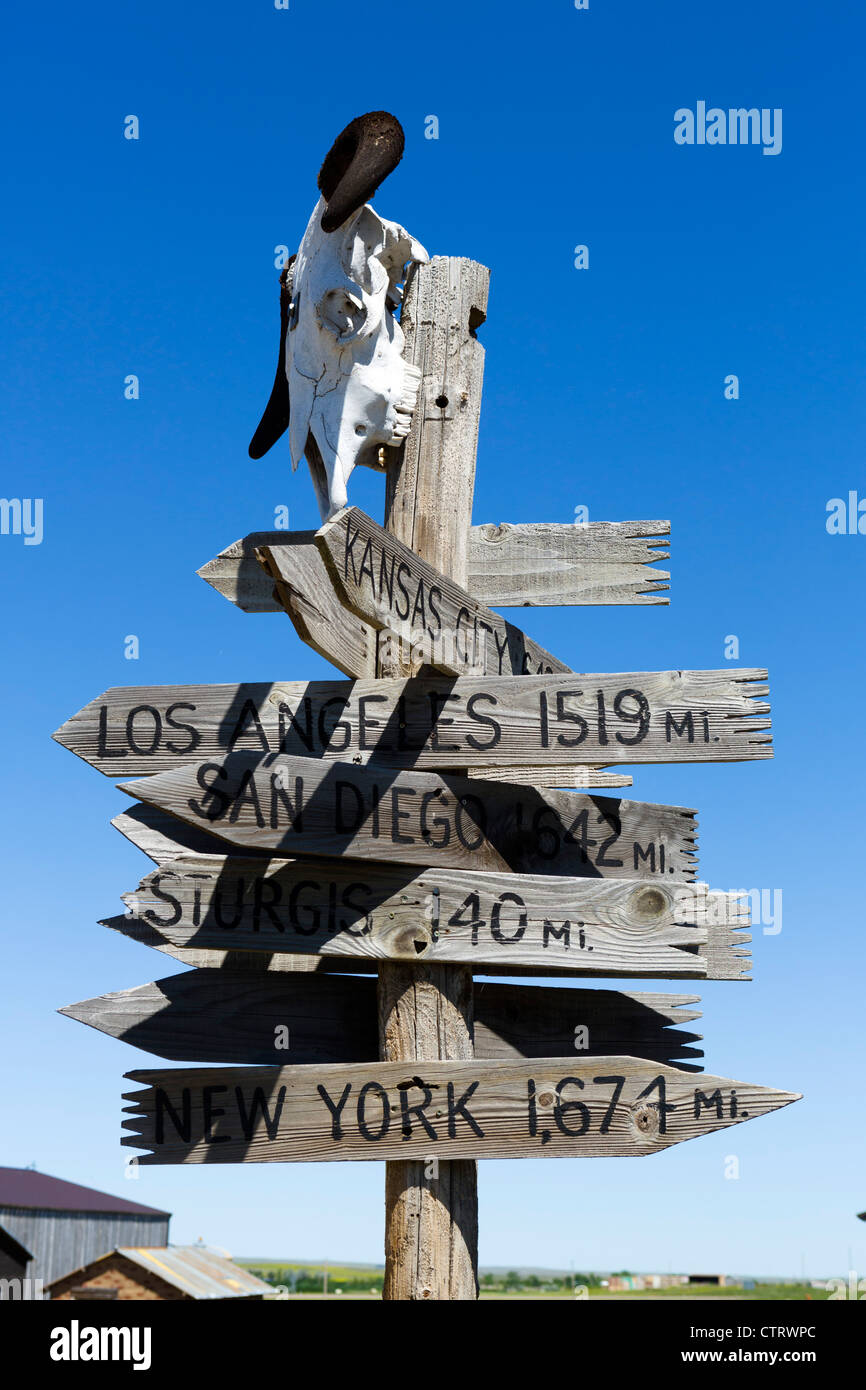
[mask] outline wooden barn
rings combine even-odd
[[[161,1247],[117,1248],[53,1282],[47,1291],[52,1300],[90,1301],[94,1300],[185,1301],[235,1299],[260,1300],[273,1292],[271,1286],[234,1263],[227,1257],[200,1245],[188,1247]]]
[[[1,1263],[10,1262],[10,1277],[20,1277],[21,1251],[27,1256],[25,1277],[30,1280],[40,1279],[45,1287],[61,1276],[120,1246],[166,1246],[170,1214],[28,1169],[0,1168],[0,1234]]]

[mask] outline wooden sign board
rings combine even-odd
[[[469,527],[467,588],[480,603],[493,607],[668,604],[669,572],[651,567],[669,558],[669,521],[641,520],[625,522],[486,524]],[[252,533],[228,546],[198,571],[199,576],[237,607],[249,613],[287,611],[286,598],[297,606],[297,621],[306,627],[304,639],[320,651],[319,640],[329,647],[327,594],[333,594],[311,531],[273,531]],[[289,594],[274,596],[274,579],[261,567],[256,551],[279,547],[284,561]],[[361,620],[354,650],[363,658],[369,653],[369,642],[360,638]],[[352,676],[365,672],[344,667],[330,650],[320,652]]]
[[[416,666],[429,665],[448,674],[527,674],[570,671],[570,668],[417,555],[358,509],[350,506],[338,513],[316,533],[316,541],[339,599],[349,611],[378,630],[386,630],[411,648]],[[279,547],[268,547],[266,557],[271,575],[280,572]]]
[[[695,812],[685,809],[424,773],[394,771],[278,755],[265,759],[238,752],[226,758],[120,784],[120,789],[240,848],[273,851],[283,856],[308,855],[376,859],[424,866],[604,877],[656,876],[680,881],[694,877]]]
[[[621,1056],[521,1061],[417,1061],[332,1065],[130,1072],[128,1079],[146,1088],[126,1095],[123,1145],[148,1150],[138,1161],[143,1164],[236,1162],[510,1158],[645,1155],[770,1112],[801,1098],[795,1094],[715,1076],[696,1076],[652,1061]]]
[[[59,1012],[153,1054],[171,1061],[250,1065],[372,1062],[378,1059],[376,981],[348,976],[297,976],[222,969],[200,969],[68,1006]],[[625,1053],[699,1071],[694,1059],[704,1054],[691,1046],[701,1035],[676,1028],[701,1016],[686,1006],[700,1001],[693,996],[627,994],[608,990],[490,983],[475,986],[475,1057],[485,1060]]]
[[[256,533],[231,547],[212,563],[199,572],[245,607],[282,608],[289,616],[299,637],[350,677],[371,677],[382,673],[397,654],[388,640],[389,634],[381,634],[345,609],[337,598],[314,540],[315,532],[275,533]],[[631,786],[633,777],[584,764],[580,769],[572,766],[511,768],[508,780],[555,787],[609,788]],[[264,606],[251,597],[250,563],[259,575],[268,574]],[[471,776],[478,771],[471,763],[464,770]],[[269,544],[278,550],[274,561],[269,554]]]
[[[668,604],[669,572],[650,567],[669,558],[670,522],[657,520],[614,523],[605,521],[570,524],[541,523],[486,525],[470,527],[467,588],[479,601],[492,607]]]
[[[155,862],[161,864],[186,854],[219,856],[225,854],[226,844],[216,836],[182,821],[155,806],[138,803],[113,818],[110,823],[128,840]],[[247,849],[244,856],[270,857],[270,852]]]
[[[377,974],[378,963],[373,959],[343,958],[287,953],[267,953],[230,949],[214,950],[177,946],[161,935],[152,924],[128,912],[103,919],[98,923],[131,940],[159,951],[166,956],[195,969],[233,971],[260,975],[264,973]]]
[[[749,900],[737,894],[708,892],[703,884],[473,872],[443,869],[420,872],[370,862],[189,857],[172,860],[145,877],[136,892],[124,895],[126,907],[177,947],[304,954],[361,959],[467,964],[501,974],[532,969],[544,973],[554,969],[591,975],[678,978],[745,978],[749,971]]]
[[[288,615],[299,637],[322,657],[350,677],[374,677],[377,671],[378,631],[346,610],[337,596],[315,542],[315,532],[285,533],[265,533],[271,540],[258,536],[256,549],[250,558],[256,572],[256,584],[267,591],[269,610],[282,610]],[[243,592],[249,592],[252,578],[239,577]],[[207,579],[207,567],[199,573]],[[245,563],[244,576],[250,566]]]
[[[772,757],[765,670],[736,669],[526,677],[294,682],[111,688],[74,715],[53,735],[56,740],[108,776],[149,775],[233,753],[275,754],[410,769],[461,769],[471,764],[477,774],[490,769],[512,779],[518,767],[560,767],[567,760],[590,764],[752,760]]]

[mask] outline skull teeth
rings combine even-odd
[[[394,404],[395,418],[391,433],[391,444],[398,442],[408,437],[413,415],[417,404],[418,392],[422,378],[422,373],[419,367],[403,360],[403,376],[400,395]]]
[[[397,406],[398,410],[405,410],[411,415],[416,406],[418,393],[421,384],[422,374],[421,370],[413,364],[403,361],[403,377],[401,393]]]

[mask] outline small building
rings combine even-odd
[[[274,1292],[270,1285],[237,1265],[231,1259],[201,1245],[187,1247],[181,1246],[117,1248],[53,1282],[46,1290],[52,1300],[129,1300],[189,1301],[219,1299],[260,1300]]]
[[[653,1274],[633,1275],[629,1274],[611,1275],[608,1281],[608,1286],[611,1291],[642,1291],[692,1285],[709,1285],[723,1287],[728,1287],[737,1282],[724,1274],[669,1274]]]
[[[165,1246],[168,1242],[170,1214],[32,1170],[0,1167],[0,1228],[16,1245],[28,1255],[24,1278],[32,1281],[41,1280],[46,1287],[51,1281],[118,1246]],[[17,1272],[7,1278],[21,1277]]]
[[[641,1275],[624,1274],[622,1275],[611,1275],[607,1282],[611,1291],[641,1291],[677,1287],[687,1282],[687,1276],[668,1274],[649,1274]]]

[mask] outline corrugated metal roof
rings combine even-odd
[[[65,1210],[79,1212],[105,1212],[121,1214],[134,1214],[166,1218],[171,1214],[32,1170],[0,1167],[0,1208]]]
[[[220,1299],[259,1296],[272,1292],[271,1286],[234,1263],[227,1257],[220,1255],[204,1246],[171,1246],[167,1247],[118,1247],[118,1253],[195,1299]]]

